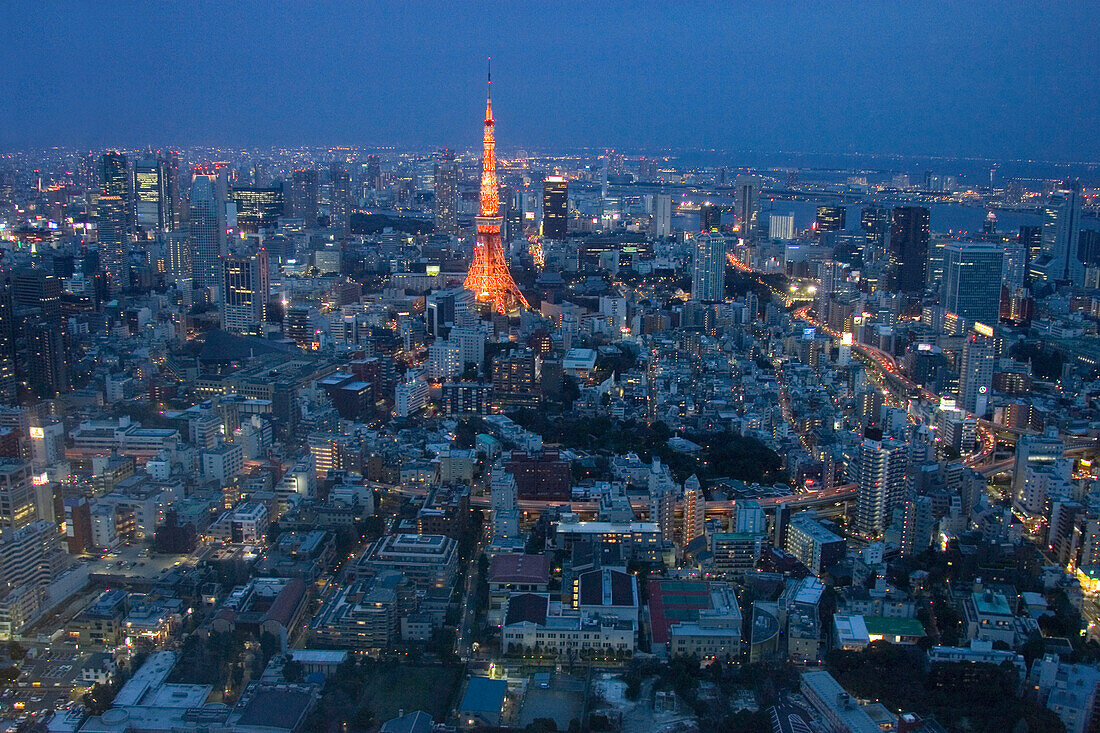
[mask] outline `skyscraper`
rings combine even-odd
[[[129,174],[126,157],[111,150],[100,157],[99,166],[100,193],[97,204],[97,240],[99,244],[100,263],[107,276],[111,290],[128,285],[128,268],[127,264],[130,229],[130,197]]]
[[[14,404],[18,396],[18,384],[16,374],[16,352],[14,310],[11,290],[6,287],[0,289],[0,402],[7,404]]]
[[[1075,181],[1061,184],[1051,195],[1043,214],[1041,255],[1032,263],[1031,270],[1037,275],[1037,279],[1050,283],[1067,282],[1076,285],[1083,284],[1084,266],[1078,252],[1079,234],[1081,227],[1081,184]]]
[[[170,172],[168,160],[158,156],[151,156],[135,161],[133,175],[136,225],[140,230],[150,233],[168,231],[173,225],[173,217],[170,184]]]
[[[563,176],[547,176],[543,184],[543,221],[542,234],[545,239],[560,240],[565,240],[567,236],[568,212],[568,182]]]
[[[303,219],[307,227],[313,227],[317,226],[319,196],[317,174],[316,169],[300,169],[293,171],[290,194],[291,216]]]
[[[1031,468],[1053,465],[1064,457],[1066,446],[1059,437],[1057,428],[1047,428],[1043,435],[1021,435],[1016,444],[1012,474],[1011,490],[1014,497],[1020,496],[1023,490],[1029,466]]]
[[[365,182],[368,188],[375,189],[381,188],[381,176],[380,161],[378,155],[368,155],[365,167]]]
[[[262,250],[256,254],[248,257],[227,257],[222,259],[223,285],[222,316],[222,327],[227,331],[236,333],[259,334],[266,315],[269,286],[268,281],[268,262],[267,253]]]
[[[283,188],[279,187],[242,187],[230,189],[229,199],[236,205],[237,215],[237,228],[243,232],[255,233],[262,229],[273,229],[277,227],[279,218],[284,215],[285,204]]]
[[[864,235],[864,249],[863,256],[865,261],[870,262],[877,261],[886,255],[891,224],[891,211],[885,207],[865,207],[861,213],[861,229]]]
[[[696,243],[693,260],[691,300],[703,302],[715,302],[723,300],[725,291],[726,242],[724,237],[717,233],[703,233],[696,237]]]
[[[704,204],[700,206],[700,232],[716,232],[720,230],[721,226],[721,212],[718,206],[710,204]]]
[[[857,470],[857,502],[855,528],[861,533],[870,537],[880,536],[890,523],[894,509],[905,501],[908,478],[909,461],[907,444],[893,439],[876,440],[865,439],[860,446]]]
[[[1003,250],[1003,269],[1002,274],[1005,285],[1011,288],[1019,288],[1024,286],[1027,274],[1027,253],[1022,243],[1017,239],[1002,239],[999,244]]]
[[[992,326],[998,321],[1004,252],[1000,245],[969,242],[951,242],[945,248],[944,281],[944,294],[943,305],[947,311],[956,315],[970,324],[977,322]]]
[[[763,185],[763,180],[760,176],[744,175],[737,175],[734,182],[735,213],[742,237],[748,239],[754,238],[758,227],[759,205],[759,195]]]
[[[915,294],[921,293],[926,285],[929,236],[929,209],[921,207],[900,207],[893,210],[889,244],[889,256],[888,291]]]
[[[197,174],[192,182],[190,200],[189,233],[194,288],[198,290],[219,285],[221,280],[221,275],[218,260],[222,253],[222,235],[220,230],[215,180],[213,175]]]
[[[160,155],[164,166],[163,170],[167,178],[167,186],[170,215],[166,225],[169,230],[175,230],[180,228],[182,221],[182,209],[179,185],[179,152],[169,150]]]
[[[964,342],[959,379],[959,407],[979,417],[985,417],[988,411],[995,357],[994,347],[989,339],[976,333],[971,333]]]
[[[769,217],[769,228],[768,233],[769,239],[789,240],[794,238],[794,218],[793,213],[788,215],[772,214]]]
[[[193,263],[189,232],[175,231],[168,236],[168,275],[176,281],[184,281],[187,290],[192,289]]]
[[[68,372],[68,362],[65,345],[65,333],[55,324],[36,322],[25,329],[29,350],[28,358],[26,362],[28,381],[33,391],[41,398],[52,398],[71,389]]]
[[[332,189],[330,212],[330,225],[335,228],[346,230],[349,226],[352,207],[351,184],[351,177],[348,164],[340,162],[334,162],[330,167],[330,181]]]
[[[1026,254],[1026,275],[1028,283],[1042,279],[1042,271],[1033,270],[1034,265],[1039,262],[1042,251],[1042,226],[1020,226],[1018,240],[1025,250]]]
[[[31,464],[17,460],[5,459],[0,465],[0,530],[16,530],[28,525],[38,519],[37,507],[32,479],[32,471]]]
[[[1093,229],[1082,229],[1079,233],[1079,240],[1078,251],[1080,260],[1086,268],[1095,268],[1100,266],[1100,231]]]
[[[491,95],[487,98],[483,137],[482,173],[480,191],[480,213],[476,220],[477,234],[473,260],[463,286],[474,292],[477,300],[488,303],[499,313],[506,313],[521,307],[525,309],[530,307],[510,274],[501,241],[501,221],[499,209],[499,186],[496,170],[495,147],[495,123],[492,116]]]
[[[457,236],[458,232],[457,210],[458,204],[458,183],[457,170],[452,155],[444,155],[442,161],[435,165],[434,178],[434,212],[435,226],[438,231]]]
[[[846,227],[846,211],[845,207],[832,206],[818,206],[815,221],[816,230],[819,232],[826,232],[843,231]]]
[[[12,275],[12,299],[15,306],[26,308],[35,308],[39,310],[39,316],[37,320],[60,328],[62,320],[61,307],[61,282],[52,272],[37,268],[17,268]]]
[[[654,236],[659,239],[666,238],[671,235],[671,196],[668,194],[657,194],[654,200],[653,225]]]

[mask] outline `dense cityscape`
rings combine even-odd
[[[0,728],[58,733],[228,733],[526,731],[881,733],[1100,731],[1100,164],[1005,158],[541,146],[510,136],[518,90],[489,73],[451,103],[485,115],[480,129],[439,131],[466,146],[28,147],[0,151]]]

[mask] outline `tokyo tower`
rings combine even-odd
[[[465,288],[474,292],[478,301],[489,303],[497,313],[508,313],[517,309],[530,307],[511,275],[505,257],[500,235],[502,219],[499,214],[499,188],[496,170],[494,126],[491,103],[491,73],[484,125],[482,171],[480,191],[480,215],[476,218],[477,234],[473,261],[464,282]]]

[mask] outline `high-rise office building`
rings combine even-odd
[[[100,264],[107,276],[111,290],[128,286],[128,255],[131,217],[129,175],[126,158],[119,153],[112,151],[102,154],[99,163],[99,175],[100,189],[96,212],[97,238],[99,249]]]
[[[32,468],[30,463],[6,458],[0,465],[0,530],[17,530],[39,519],[34,486],[32,480]]]
[[[1100,267],[1100,231],[1093,229],[1082,229],[1079,233],[1079,243],[1078,247],[1079,257],[1085,268],[1095,268]]]
[[[720,209],[717,205],[707,204],[700,205],[700,232],[718,232],[721,228],[721,213]]]
[[[21,308],[38,308],[37,320],[60,328],[62,321],[61,303],[62,285],[60,280],[53,272],[37,268],[18,268],[13,272],[11,284],[12,300],[14,305]]]
[[[29,386],[41,398],[53,398],[71,389],[68,370],[69,366],[66,348],[65,334],[57,324],[49,324],[42,322],[36,322],[24,329],[28,343],[27,375]]]
[[[315,350],[313,344],[317,338],[317,332],[310,317],[310,309],[306,306],[292,306],[285,310],[283,318],[283,328],[284,336],[292,340],[301,348],[308,350]]]
[[[350,223],[350,214],[353,208],[352,195],[352,182],[350,170],[346,163],[336,162],[330,166],[331,199],[330,210],[330,225],[335,228],[347,230]]]
[[[262,229],[275,229],[278,225],[278,219],[284,215],[285,204],[283,187],[241,187],[230,189],[229,198],[236,205],[237,227],[242,232],[256,233]]]
[[[427,296],[425,307],[425,321],[427,334],[435,338],[445,338],[452,328],[472,325],[477,320],[476,303],[472,293],[464,288],[449,288],[434,291]]]
[[[218,213],[217,189],[214,176],[202,174],[197,174],[192,182],[190,198],[189,233],[194,288],[198,290],[219,285],[221,280],[219,259],[222,254],[224,234],[221,230]]]
[[[1001,245],[969,242],[951,242],[945,248],[943,304],[946,310],[971,324],[978,322],[991,326],[996,324],[999,314],[1004,252]]]
[[[1016,444],[1011,487],[1013,496],[1018,497],[1022,493],[1029,468],[1052,466],[1058,461],[1064,458],[1066,446],[1059,436],[1058,429],[1053,427],[1046,429],[1043,435],[1021,435]]]
[[[865,439],[860,446],[858,457],[857,476],[857,502],[855,528],[861,533],[870,537],[880,536],[890,523],[894,508],[905,502],[908,479],[909,459],[908,445],[904,442],[892,439],[877,440]]]
[[[888,291],[915,294],[923,291],[926,287],[929,238],[929,209],[921,207],[900,207],[893,210],[889,242],[889,258]]]
[[[1026,279],[1028,284],[1043,280],[1043,272],[1036,268],[1042,255],[1042,226],[1020,226],[1018,240],[1026,253]]]
[[[833,297],[840,293],[848,291],[852,288],[848,282],[848,264],[831,260],[826,260],[820,264],[818,277],[820,284],[817,291],[815,310],[821,320],[828,322],[832,308]]]
[[[843,231],[846,227],[846,208],[835,206],[818,206],[815,221],[815,227],[818,232],[830,232]]]
[[[16,374],[16,349],[14,311],[11,289],[3,286],[0,290],[0,403],[9,404],[15,404],[18,396],[18,382]]]
[[[999,244],[1003,250],[1003,263],[1002,276],[1005,285],[1013,289],[1023,287],[1027,276],[1027,251],[1018,239],[1004,239]]]
[[[300,169],[293,171],[290,194],[291,216],[303,219],[307,227],[313,227],[317,226],[319,193],[317,171],[312,169]]]
[[[262,250],[255,255],[248,257],[227,257],[222,259],[223,284],[222,289],[222,327],[227,331],[235,333],[257,334],[261,333],[261,325],[267,318],[267,307],[269,286],[268,275],[268,260],[266,252]]]
[[[170,233],[168,240],[168,275],[175,281],[184,282],[188,291],[192,286],[193,264],[189,233],[181,230]]]
[[[169,230],[175,230],[181,227],[183,216],[179,183],[179,152],[170,150],[160,154],[164,164],[164,172],[167,177],[167,186],[170,217],[166,223]]]
[[[769,239],[789,240],[794,239],[794,213],[785,215],[775,214],[769,215]]]
[[[703,233],[696,237],[696,243],[693,260],[691,300],[703,302],[715,302],[723,300],[725,296],[725,273],[727,249],[725,237],[717,233]]]
[[[380,164],[380,158],[376,155],[368,155],[365,166],[364,181],[367,187],[371,189],[380,189],[382,186],[382,180]]]
[[[434,210],[435,228],[439,231],[454,235],[459,233],[457,216],[458,200],[458,183],[457,168],[453,160],[453,153],[436,164],[434,174]]]
[[[748,239],[754,238],[758,227],[759,207],[759,197],[763,184],[763,180],[760,176],[744,175],[737,175],[734,182],[735,213],[742,237]]]
[[[128,200],[130,195],[130,184],[128,162],[124,155],[116,151],[108,151],[100,156],[98,166],[99,195],[118,196]]]
[[[864,208],[861,213],[861,229],[864,235],[864,246],[863,259],[868,262],[874,262],[886,256],[891,225],[891,213],[888,208],[871,206]]]
[[[650,182],[658,180],[658,166],[657,161],[643,158],[638,162],[638,170],[639,180],[645,182]]]
[[[993,343],[982,335],[971,333],[964,342],[959,379],[959,407],[980,417],[985,417],[989,410],[989,404],[996,353]]]
[[[667,194],[657,194],[654,199],[653,224],[653,232],[655,237],[659,239],[668,238],[671,234],[671,224],[672,212],[671,195]]]
[[[1042,245],[1040,256],[1033,261],[1030,270],[1035,273],[1037,279],[1048,283],[1067,282],[1076,285],[1082,285],[1085,268],[1078,251],[1081,220],[1082,195],[1080,182],[1062,183],[1051,195],[1047,205],[1043,210]]]
[[[135,161],[133,171],[133,183],[136,225],[141,230],[148,233],[163,232],[173,228],[173,218],[171,191],[171,174],[169,161],[163,157],[151,155]]]
[[[543,184],[543,219],[542,234],[545,239],[560,240],[565,240],[567,236],[568,214],[568,182],[563,176],[547,176]]]

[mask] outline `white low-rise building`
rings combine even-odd
[[[611,616],[601,616],[563,607],[561,603],[550,601],[549,594],[533,593],[518,593],[510,596],[502,630],[502,649],[511,654],[521,654],[537,650],[563,656],[569,655],[603,657],[632,655],[637,645],[637,622]]]

